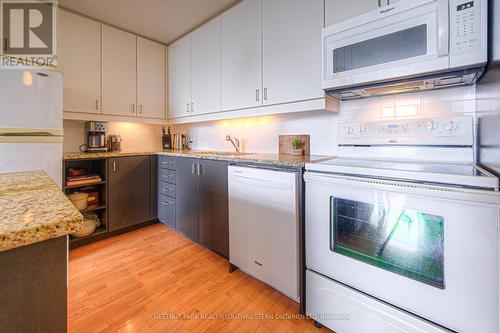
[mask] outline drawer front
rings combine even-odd
[[[162,195],[168,196],[172,198],[175,198],[176,190],[176,186],[173,184],[168,183],[164,182],[159,182],[159,193]]]
[[[159,169],[159,180],[162,182],[166,182],[171,184],[175,184],[176,182],[176,172],[173,170],[163,169]]]
[[[159,168],[162,169],[166,169],[175,170],[175,157],[163,156],[159,156],[158,162],[159,164]]]
[[[164,224],[170,227],[175,228],[175,199],[163,195],[159,195],[158,202],[158,219]]]

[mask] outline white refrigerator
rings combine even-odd
[[[63,83],[62,74],[54,71],[29,67],[30,68],[0,69],[0,173],[37,170],[45,170],[61,188],[62,180],[63,104]]]

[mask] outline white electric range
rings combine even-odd
[[[499,329],[499,245],[500,199],[498,178],[473,163],[474,151],[473,121],[471,117],[454,117],[395,121],[343,123],[339,125],[338,144],[344,156],[327,161],[306,165],[305,181],[306,185],[306,311],[314,320],[340,333],[377,332],[444,332],[448,331],[497,333]]]

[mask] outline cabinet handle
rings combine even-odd
[[[139,113],[142,114],[143,112],[143,106],[141,105],[139,105]]]
[[[200,176],[201,174],[201,166],[200,164],[196,164],[197,168],[196,167],[197,171],[196,169],[196,175]]]
[[[263,95],[264,100],[267,100],[267,88],[264,88]]]
[[[194,112],[194,104],[195,103],[191,102],[191,112],[195,113]]]
[[[163,202],[164,205],[170,205],[173,203],[167,202]]]
[[[256,101],[259,101],[260,99],[260,90],[258,89],[256,89]]]
[[[189,106],[189,103],[187,103],[186,106],[186,112],[190,113],[188,112],[190,112]]]
[[[113,172],[116,172],[116,163],[117,162],[113,161]]]
[[[195,175],[196,173],[196,164],[192,164],[192,174]]]
[[[99,110],[99,103],[98,99],[94,99],[94,110]]]
[[[135,104],[131,104],[132,111],[130,112],[135,113]]]

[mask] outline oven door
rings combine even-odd
[[[448,70],[449,66],[449,21],[448,0],[417,0],[415,1],[402,1],[361,16],[334,25],[323,30],[323,89],[331,89],[366,84],[386,80],[391,80],[444,70]]]
[[[407,183],[393,182],[307,172],[305,176],[306,184],[306,265],[309,269],[446,327],[460,332],[497,332],[498,304],[498,232],[499,215],[498,196],[482,194],[478,191],[454,190]]]

